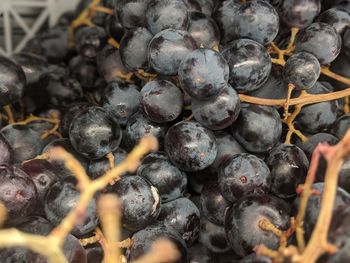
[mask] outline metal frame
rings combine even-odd
[[[9,56],[22,50],[30,39],[35,36],[35,35],[46,22],[48,22],[50,26],[53,26],[60,14],[69,9],[73,8],[78,1],[76,0],[0,0],[0,16],[3,20],[4,37],[4,47],[0,47],[0,54],[7,56]],[[30,11],[33,8],[37,9],[33,15],[34,19],[34,22],[30,27],[22,15],[21,11],[26,9]],[[14,23],[23,30],[24,34],[21,40],[15,44],[13,40],[12,32]],[[39,13],[36,12],[40,9]]]

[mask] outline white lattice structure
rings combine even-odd
[[[52,26],[57,20],[62,13],[68,10],[73,10],[79,0],[0,0],[0,26],[2,33],[0,36],[0,53],[9,56],[22,50],[26,44],[38,31],[42,26],[47,25]]]

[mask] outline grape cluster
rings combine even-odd
[[[151,250],[151,242],[163,237],[172,241],[180,253],[179,263],[276,262],[268,256],[255,253],[257,246],[275,250],[297,242],[289,235],[302,200],[297,191],[299,185],[305,182],[313,152],[319,143],[337,144],[350,126],[349,94],[350,76],[350,1],[302,0],[96,0],[81,0],[75,11],[63,15],[55,26],[40,33],[30,41],[25,50],[8,58],[0,56],[0,104],[2,108],[0,126],[0,200],[7,209],[6,227],[14,227],[26,233],[46,235],[59,224],[78,203],[80,183],[63,162],[49,157],[48,152],[57,146],[63,148],[79,161],[91,179],[97,179],[122,162],[143,136],[152,135],[158,139],[160,149],[143,157],[135,173],[125,173],[122,177],[94,195],[79,221],[65,240],[63,251],[69,263],[102,263],[104,252],[100,243],[87,244],[81,241],[91,238],[101,224],[97,209],[97,201],[104,193],[115,193],[121,200],[122,239],[132,238],[132,242],[123,251],[127,262],[136,260]],[[349,262],[350,159],[346,158],[341,167],[329,240],[338,246],[338,251],[332,255],[325,255],[317,262]],[[305,210],[304,228],[306,242],[310,238],[320,212],[327,162],[321,157],[313,187],[317,195],[311,196]],[[0,262],[48,262],[42,256],[22,247],[0,248]]]

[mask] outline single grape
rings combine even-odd
[[[201,218],[200,227],[201,227],[199,235],[199,242],[203,244],[206,248],[215,253],[221,253],[226,252],[230,250],[230,247],[227,241],[224,226],[221,226],[214,224],[208,220],[204,217]]]
[[[224,90],[218,95],[214,98],[204,101],[192,99],[192,112],[196,120],[204,126],[212,130],[220,130],[228,127],[237,119],[240,109],[240,101],[238,95],[234,89],[228,84]]]
[[[235,253],[240,256],[243,257],[253,252],[254,247],[258,245],[264,245],[271,249],[278,249],[279,245],[279,238],[274,233],[262,229],[259,225],[260,220],[269,220],[274,226],[283,231],[288,229],[290,220],[289,216],[290,210],[289,206],[282,200],[270,195],[249,195],[238,200],[227,210],[225,218],[225,229],[228,241]]]
[[[328,132],[341,139],[343,138],[346,132],[350,127],[350,114],[345,114],[341,116],[332,124],[334,125],[330,126]]]
[[[227,63],[220,53],[217,52],[210,49],[198,49],[188,54],[182,62],[179,69],[179,79],[184,90],[193,98],[200,100],[206,100],[217,96],[226,87],[229,76],[229,68]]]
[[[234,155],[237,154],[246,152],[246,150],[236,141],[232,135],[227,132],[223,131],[215,131],[215,135],[217,144],[217,153],[216,158],[212,165],[211,164],[210,168],[212,171],[217,172],[217,170],[221,163],[222,163]]]
[[[313,21],[316,16],[320,13],[321,9],[321,4],[320,0],[283,0],[280,12],[281,20],[290,27],[303,28],[310,25]]]
[[[326,23],[334,27],[336,31],[339,35],[341,35],[346,31],[349,26],[350,22],[350,14],[347,12],[339,9],[335,7],[336,8],[331,8],[325,11],[318,16],[316,20],[317,22],[321,22]]]
[[[201,213],[210,221],[215,224],[222,226],[224,225],[225,210],[232,204],[226,199],[225,199],[217,181],[218,180],[210,179],[205,183],[201,192],[200,199],[200,206],[202,210]]]
[[[35,185],[30,177],[22,170],[15,166],[0,165],[0,201],[3,203],[7,210],[7,220],[9,221],[20,220],[24,218],[33,213],[37,204],[38,196],[37,190]]]
[[[297,90],[305,90],[310,88],[314,86],[320,75],[321,70],[319,62],[315,56],[310,53],[304,52],[301,52],[294,54],[288,59],[286,63],[283,71],[285,80],[288,84],[293,84]]]
[[[115,150],[119,146],[121,139],[121,129],[117,121],[113,118],[102,108],[93,106],[81,111],[74,118],[70,126],[69,133],[70,142],[75,149],[77,151],[85,157],[89,159],[98,159],[103,157],[110,152]]]
[[[68,137],[69,135],[69,128],[71,124],[72,121],[76,115],[77,114],[82,110],[87,108],[91,105],[88,103],[80,102],[82,103],[75,103],[68,106],[70,107],[67,107],[66,111],[62,113],[62,117],[61,119],[59,128],[61,133],[63,137]]]
[[[175,85],[171,82],[166,80],[157,80],[148,82],[142,89],[141,92],[141,100],[140,104],[143,111],[150,120],[158,123],[162,123],[169,122],[174,120],[181,114],[183,106],[183,95],[180,89]]]
[[[165,29],[171,28],[179,30],[187,30],[189,22],[188,6],[186,4],[183,0],[151,0],[147,7],[146,14],[147,27],[153,35],[154,35]]]
[[[103,27],[97,26],[93,26],[95,27],[82,27],[77,29],[74,36],[75,36],[75,44],[77,52],[82,56],[86,58],[91,60],[95,59],[98,52],[100,50],[104,47],[107,40],[107,36],[105,31]]]
[[[126,128],[126,138],[127,146],[126,150],[131,150],[139,141],[143,137],[149,134],[155,136],[158,140],[159,144],[159,148],[162,149],[163,145],[164,138],[168,128],[169,127],[165,124],[156,123],[149,120],[142,112],[138,112],[129,118]]]
[[[115,4],[114,14],[116,14],[120,21],[122,25],[125,29],[129,29],[137,27],[145,27],[146,25],[146,13],[148,5],[150,2],[150,0],[118,0],[118,4]]]
[[[121,83],[114,81],[108,84],[103,91],[101,99],[101,104],[104,109],[111,115],[118,120],[121,125],[125,125],[131,116],[138,111],[141,99],[141,95],[139,91],[137,86],[133,84]]]
[[[303,131],[311,133],[316,133],[325,131],[329,127],[331,127],[338,117],[340,110],[339,100],[334,100],[332,101],[328,101],[304,106],[296,118],[296,126]],[[308,89],[308,93],[313,94],[325,94],[330,92],[326,87],[319,83],[316,83],[312,88]]]
[[[42,75],[47,73],[48,69],[48,64],[47,60],[44,56],[36,54],[29,52],[21,52],[11,56],[15,63],[16,63],[20,66],[25,74],[26,81],[26,85],[29,85],[34,83],[38,81]]]
[[[192,51],[196,49],[196,43],[189,33],[185,31],[172,29],[167,29],[162,31],[161,31],[154,36],[149,45],[148,56],[149,62],[154,70],[161,74],[168,75],[173,75],[177,74],[180,64],[185,57]]]
[[[258,153],[263,153],[268,151],[277,144],[281,136],[282,130],[282,123],[279,115],[276,109],[272,107],[266,106],[262,106],[250,104],[241,104],[241,110],[237,120],[236,120],[232,126],[232,131],[233,135],[238,142],[247,150],[251,152]]]
[[[246,1],[239,7],[235,13],[233,27],[234,35],[238,38],[247,38],[252,39],[263,45],[267,44],[274,40],[279,30],[279,17],[277,12],[274,7],[267,2],[262,0]]]
[[[70,60],[69,67],[70,70],[72,75],[73,76],[78,80],[84,90],[88,91],[92,91],[94,88],[94,84],[98,76],[97,71],[96,63],[84,57],[80,56],[76,56]]]
[[[271,192],[278,197],[284,199],[288,198],[292,198],[296,196],[296,190],[299,185],[305,182],[305,179],[308,171],[309,163],[308,159],[304,152],[298,147],[294,145],[280,144],[270,150],[266,158],[266,162],[271,172],[272,183],[271,188]]]
[[[234,26],[236,14],[237,10],[239,9],[241,4],[239,0],[226,0],[221,2],[220,2],[218,6],[212,15],[214,20],[215,20],[220,30],[222,44],[226,44],[235,39],[236,39],[236,35],[234,30]]]
[[[90,263],[103,262],[104,254],[103,250],[100,244],[98,243],[94,243],[96,244],[89,245],[85,247],[85,249],[87,257],[87,263]]]
[[[340,37],[337,33],[334,27],[325,23],[317,22],[310,25],[299,32],[296,38],[295,47],[295,52],[299,52],[303,51],[308,52],[314,55],[319,61],[321,65],[329,64],[336,59],[340,52],[342,42]]]
[[[129,70],[134,71],[141,69],[148,69],[149,65],[148,64],[148,59],[147,55],[148,53],[148,47],[149,43],[154,36],[145,28],[139,27],[137,28],[128,30],[124,35],[122,39],[121,39],[119,51],[120,51],[120,56],[123,63]]]
[[[179,234],[173,229],[165,226],[161,224],[157,224],[145,228],[137,232],[132,236],[133,244],[130,248],[127,249],[126,254],[128,261],[132,262],[136,260],[147,253],[151,248],[152,242],[153,242],[161,238],[167,239],[174,243],[176,247],[181,255],[180,259],[173,263],[187,263],[188,259],[187,248],[185,243]]]
[[[265,47],[255,41],[248,39],[240,39],[231,42],[221,53],[226,60],[230,68],[229,81],[230,85],[239,92],[249,92],[257,89],[263,85],[269,76],[271,69],[271,58]]]
[[[142,229],[154,223],[158,216],[160,212],[160,197],[157,188],[156,188],[143,178],[139,176],[131,175],[133,176],[123,176],[117,183],[112,186],[110,191],[117,194],[120,199],[122,203],[122,223],[124,227],[128,229],[133,231],[137,231]]]
[[[222,195],[231,202],[235,202],[238,198],[252,194],[258,195],[267,194],[270,190],[272,177],[269,169],[263,160],[251,154],[245,153],[241,153],[235,155],[220,165],[218,173],[218,182]]]
[[[137,175],[141,176],[149,181],[153,185],[158,189],[161,199],[162,203],[168,202],[180,197],[185,193],[187,182],[187,178],[186,174],[173,165],[168,158],[164,152],[160,152],[161,156],[152,153],[145,156],[137,170]]]
[[[190,13],[190,20],[188,28],[188,31],[195,41],[198,47],[209,48],[219,45],[220,41],[220,32],[218,27],[215,21],[210,17],[200,12],[195,11]]]
[[[26,77],[24,72],[20,65],[17,64],[5,57],[0,56],[0,106],[4,106],[15,102],[21,98],[24,92],[25,87],[26,83]]]
[[[13,161],[12,160],[13,151],[9,143],[5,137],[0,132],[0,164],[9,164]]]
[[[186,171],[195,171],[202,170],[212,164],[216,157],[217,151],[217,147],[214,134],[208,129],[196,122],[183,121],[176,124],[169,129],[165,137],[165,149],[171,161],[179,168]]]
[[[162,222],[165,226],[174,228],[181,236],[189,247],[198,239],[200,230],[200,213],[198,209],[195,204],[186,198],[179,198],[169,202],[162,205],[160,215],[159,213],[158,221]]]
[[[122,25],[117,15],[113,14],[111,15],[106,17],[105,21],[105,25],[104,25],[106,33],[111,37],[120,43],[121,40],[124,35],[126,30],[125,29]]]

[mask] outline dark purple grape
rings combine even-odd
[[[3,106],[14,103],[22,97],[26,83],[26,77],[24,72],[20,65],[17,64],[5,57],[0,56],[0,77],[1,81],[0,90],[0,106]]]
[[[151,0],[118,0],[118,4],[115,4],[115,12],[124,28],[129,29],[136,27],[145,27],[146,25],[146,15],[147,7],[150,1]]]
[[[98,51],[102,49],[105,44],[107,40],[107,36],[105,31],[104,28],[97,26],[93,26],[95,27],[86,27],[78,28],[75,33],[75,43],[77,52],[82,56],[88,59],[95,59],[98,52]]]
[[[161,238],[165,238],[169,240],[174,243],[181,255],[180,259],[173,263],[187,263],[188,261],[187,248],[185,243],[179,234],[173,229],[160,224],[156,224],[158,225],[153,225],[145,228],[135,233],[132,237],[133,243],[132,247],[128,248],[126,252],[127,260],[131,262],[136,260],[147,253],[151,248],[152,242],[153,242]]]
[[[331,127],[330,125],[328,132],[334,135],[340,139],[342,139],[347,131],[350,127],[350,114],[344,114],[335,121]]]
[[[171,161],[179,168],[186,171],[195,171],[202,170],[212,164],[216,158],[217,148],[215,137],[213,133],[208,129],[196,122],[183,121],[176,124],[169,129],[165,137],[165,149]]]
[[[336,59],[340,52],[342,42],[340,37],[337,33],[334,27],[325,23],[317,22],[310,25],[304,29],[299,32],[296,38],[295,47],[295,51],[298,52],[304,51],[313,54],[319,61],[321,65],[329,64]]]
[[[71,144],[69,139],[65,138],[60,138],[55,140],[54,140],[45,146],[45,147],[42,151],[43,154],[48,153],[52,148],[57,147],[61,147],[66,151],[71,154],[74,158],[78,160],[81,165],[86,169],[88,167],[89,161],[89,160],[78,153]],[[47,159],[55,169],[55,174],[61,178],[62,179],[64,179],[68,177],[72,177],[74,176],[70,170],[66,168],[64,162],[59,160],[51,159],[53,158],[48,157]]]
[[[233,202],[242,197],[250,194],[261,195],[266,194],[270,191],[272,178],[268,167],[263,160],[251,154],[245,153],[235,155],[220,165],[218,173],[218,182],[222,195],[229,201]]]
[[[224,226],[225,210],[232,204],[228,200],[223,197],[222,192],[217,181],[212,179],[213,180],[209,180],[205,183],[201,192],[200,199],[201,212],[208,220],[218,225]]]
[[[184,90],[193,98],[200,100],[204,100],[212,98],[220,93],[226,87],[229,76],[229,68],[225,60],[220,53],[210,49],[198,49],[188,54],[182,62],[179,69],[179,79]]]
[[[46,160],[34,159],[29,161],[22,164],[21,168],[24,172],[28,174],[33,181],[36,187],[38,196],[38,204],[37,208],[41,211],[36,211],[36,212],[43,213],[46,194],[50,188],[55,182],[59,180],[59,177],[55,173],[55,168]]]
[[[293,84],[297,90],[305,90],[310,88],[314,86],[320,75],[321,70],[319,62],[315,56],[310,53],[304,52],[298,52],[300,53],[293,54],[287,61],[284,68],[283,72],[285,80],[288,84]]]
[[[290,27],[303,28],[311,24],[316,16],[320,13],[321,9],[321,5],[320,0],[283,0],[280,11],[281,19],[286,24]]]
[[[87,172],[90,178],[95,179],[104,175],[107,171],[111,169],[109,161],[106,157],[98,160],[91,160],[87,168]],[[117,148],[116,150],[112,152],[114,158],[114,162],[115,166],[119,165],[126,157],[127,156],[127,152],[121,148]]]
[[[66,111],[62,114],[62,118],[61,119],[59,129],[60,127],[60,131],[63,137],[68,137],[69,135],[69,128],[72,122],[72,121],[76,115],[77,114],[82,110],[87,108],[91,105],[89,103],[85,103],[83,102],[81,103],[75,103],[68,106]]]
[[[187,30],[188,25],[189,21],[188,7],[183,0],[151,0],[147,8],[146,15],[147,27],[153,35],[154,35],[161,31],[166,29],[171,28],[179,30]]]
[[[304,183],[308,171],[309,163],[308,159],[304,152],[298,147],[294,145],[281,144],[271,149],[266,158],[266,162],[271,172],[272,184],[271,188],[271,192],[275,195],[280,198],[292,198],[296,196],[296,190],[299,184]]]
[[[263,230],[259,225],[260,220],[269,220],[274,226],[283,231],[288,229],[290,219],[289,217],[290,209],[287,204],[282,200],[270,195],[249,195],[238,200],[227,210],[225,218],[225,229],[228,241],[235,253],[240,256],[243,257],[253,252],[254,247],[262,244],[272,249],[277,249],[279,246],[279,238],[272,232]]]
[[[126,32],[121,40],[120,45],[120,56],[123,63],[129,70],[134,71],[141,69],[148,69],[149,65],[148,64],[148,46],[153,36],[146,28],[138,27],[140,28],[131,29]]]
[[[0,165],[0,201],[3,203],[7,210],[7,220],[11,221],[15,220],[19,220],[33,213],[37,204],[38,196],[37,190],[32,180],[24,171],[20,169],[15,166]]]
[[[101,100],[101,104],[104,109],[115,118],[116,118],[121,125],[125,125],[131,116],[138,111],[141,98],[141,95],[139,91],[137,86],[133,84],[120,83],[113,81],[104,89]]]
[[[201,170],[193,172],[187,172],[188,178],[188,183],[189,189],[193,192],[197,194],[201,194],[203,187],[206,182],[211,179],[216,179],[217,176],[216,171],[211,171],[209,168],[209,167],[202,170]]]
[[[227,241],[226,237],[226,233],[223,225],[221,226],[214,224],[205,218],[203,216],[200,220],[200,225],[199,242],[201,243],[208,249],[214,253],[221,253],[229,251],[231,249]]]
[[[45,210],[46,218],[55,226],[57,226],[77,204],[80,194],[76,188],[74,184],[67,181],[58,181],[50,187],[46,195],[45,200]],[[85,235],[92,231],[97,227],[98,223],[98,218],[96,208],[96,201],[94,197],[89,203],[88,207],[85,211],[82,219],[79,223],[75,225],[71,232],[74,236],[80,237]]]
[[[225,0],[220,3],[218,7],[213,14],[213,17],[217,24],[220,30],[221,36],[221,40],[222,44],[226,44],[235,39],[236,39],[235,31],[234,30],[234,26],[236,14],[237,11],[241,5],[239,0]]]
[[[169,202],[162,205],[160,215],[159,213],[158,221],[162,222],[166,227],[170,227],[175,229],[181,236],[188,246],[190,246],[198,239],[200,230],[200,213],[197,207],[193,202],[186,198],[179,198]]]
[[[168,29],[161,31],[154,36],[149,45],[149,52],[148,50],[149,62],[154,70],[161,74],[168,75],[173,75],[177,74],[180,64],[185,57],[192,51],[196,49],[196,43],[189,33],[185,31],[173,29]]]
[[[271,58],[265,47],[255,41],[248,39],[240,39],[232,42],[222,51],[222,55],[226,60],[229,66],[230,70],[229,82],[233,88],[240,92],[249,92],[257,89],[262,86],[269,76],[271,69]]]
[[[155,136],[158,140],[159,144],[159,148],[162,149],[163,145],[164,138],[168,128],[167,124],[162,124],[153,122],[146,118],[143,113],[139,112],[129,118],[126,128],[126,138],[127,146],[126,150],[131,150],[139,141],[143,137],[147,135],[151,135]]]
[[[188,28],[188,31],[195,41],[198,47],[209,48],[219,45],[220,39],[220,32],[218,27],[214,20],[210,17],[200,12],[190,12],[190,20]]]
[[[198,242],[189,248],[188,249],[189,259],[189,263],[213,263],[213,253],[207,249],[204,245]]]
[[[216,172],[220,164],[222,163],[234,155],[237,154],[246,152],[246,150],[236,141],[232,135],[226,132],[222,131],[216,131],[215,134],[217,145],[217,153],[215,161],[213,163],[210,167],[210,169]]]
[[[303,226],[305,232],[305,236],[307,240],[311,235],[313,229],[317,221],[321,206],[321,202],[322,196],[324,189],[324,183],[317,183],[313,184],[312,188],[319,191],[321,193],[318,195],[312,195],[308,200],[305,212],[306,215]],[[339,187],[337,188],[336,197],[334,203],[333,211],[332,213],[333,217],[338,215],[341,211],[348,210],[350,203],[350,195],[346,191]],[[294,208],[296,213],[299,206],[300,198],[298,197],[294,203]]]
[[[43,56],[28,52],[21,52],[11,56],[15,63],[16,63],[20,66],[25,74],[26,80],[26,84],[29,85],[34,83],[38,81],[42,75],[47,73],[48,69],[48,66],[47,59]]]
[[[5,137],[0,132],[0,164],[9,164],[13,161],[12,160],[13,151],[9,143]]]
[[[279,115],[276,109],[272,107],[266,106],[262,106],[250,104],[241,104],[241,110],[237,120],[236,120],[232,126],[232,131],[233,135],[238,142],[247,150],[251,152],[258,153],[263,153],[268,151],[277,144],[281,136],[282,130],[282,123]]]
[[[267,2],[262,0],[256,0],[252,1],[248,1],[242,4],[236,11],[234,15],[233,31],[236,38],[247,38],[252,39],[263,45],[267,44],[274,40],[279,30],[279,17],[277,12],[274,7]]]
[[[213,0],[198,0],[196,1],[200,4],[202,12],[206,15],[209,16],[211,16],[213,12],[216,8],[216,5],[217,7],[219,1]]]
[[[209,100],[204,101],[192,99],[192,112],[195,119],[204,126],[212,130],[220,130],[229,127],[237,118],[240,111],[240,101],[237,92],[228,84],[216,97]]]
[[[117,81],[123,81],[123,76],[127,76],[130,72],[128,70],[124,65],[121,59],[120,53],[119,49],[114,49],[114,48],[110,46],[106,46],[103,50],[98,53],[96,58],[97,68],[100,75],[106,82]]]
[[[137,170],[137,175],[141,176],[149,181],[153,185],[158,189],[161,200],[164,203],[175,199],[181,197],[185,193],[187,182],[187,178],[186,174],[173,165],[168,158],[165,153],[161,152],[160,156],[153,153],[146,156],[142,161],[140,165]]]
[[[111,14],[113,15],[108,16],[105,21],[105,30],[108,35],[117,41],[120,42],[125,32],[125,30],[120,21],[119,20],[118,16],[115,15],[115,14]]]
[[[94,263],[101,262],[103,261],[104,253],[102,248],[100,244],[98,243],[94,243],[96,244],[88,245],[85,249],[87,257],[87,263]]]
[[[117,121],[109,115],[103,108],[97,107],[90,107],[78,113],[74,118],[70,126],[69,135],[70,141],[75,150],[88,159],[99,159],[118,148],[122,137],[121,129]]]
[[[93,62],[81,56],[76,56],[70,60],[69,66],[72,76],[74,76],[79,82],[84,90],[88,91],[92,91],[94,88],[94,84],[98,76],[97,75],[97,68],[95,62]]]
[[[329,127],[331,127],[338,117],[338,113],[340,112],[340,106],[338,100],[334,100],[332,101],[328,101],[304,106],[296,118],[296,126],[303,131],[311,133],[316,133],[324,131]],[[312,88],[308,89],[308,93],[313,94],[324,94],[330,92],[326,87],[319,83],[316,83]]]
[[[115,184],[111,187],[111,191],[117,194],[120,199],[122,203],[122,223],[124,227],[128,229],[133,231],[137,231],[146,227],[150,225],[155,222],[160,212],[160,197],[157,189],[153,186],[147,181],[139,176],[134,175],[130,176],[124,176]]]
[[[288,93],[287,84],[284,79],[283,72],[284,67],[279,65],[273,64],[272,63],[271,72],[268,78],[264,84],[259,88],[258,89],[248,93],[248,95],[261,98],[276,99],[284,99],[286,98]]]
[[[14,124],[8,125],[1,129],[0,131],[2,135],[6,140],[9,144],[12,151],[12,161],[15,163],[20,163],[26,160],[31,159],[39,155],[45,146],[47,144],[51,141],[53,137],[49,137],[45,139],[40,138],[44,132],[52,127],[52,125],[46,122],[33,122],[27,125],[22,125]],[[36,128],[35,125],[39,125]]]
[[[157,80],[148,82],[142,89],[141,92],[141,107],[146,116],[152,121],[159,123],[169,122],[174,120],[181,114],[183,106],[183,95],[180,89],[175,85],[171,82],[166,80]]]
[[[350,22],[350,15],[348,12],[341,10],[337,8],[330,8],[322,13],[318,16],[316,21],[326,23],[334,27],[337,33],[341,35],[346,31],[349,26]]]

